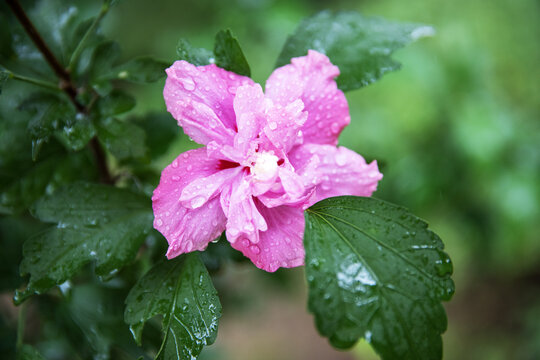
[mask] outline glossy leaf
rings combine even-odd
[[[309,48],[327,55],[334,65],[338,66],[341,74],[337,79],[338,87],[344,91],[353,90],[367,85],[376,81],[387,72],[396,70],[400,68],[400,64],[391,58],[392,52],[419,38],[432,35],[435,31],[431,27],[423,25],[392,22],[377,17],[366,17],[356,12],[336,12],[324,11],[312,17],[305,19],[287,40],[279,56],[276,67],[288,64],[291,58],[306,55]]]
[[[446,330],[447,322],[445,313],[440,301],[450,299],[454,291],[454,285],[451,279],[452,265],[448,256],[443,250],[443,243],[436,234],[427,229],[427,224],[404,209],[374,198],[345,196],[326,199],[314,205],[306,211],[306,225],[304,242],[306,253],[306,274],[309,290],[308,309],[314,314],[317,327],[322,335],[328,337],[333,346],[347,349],[363,336],[384,359],[440,359],[442,355],[441,334]]]
[[[196,359],[205,345],[211,345],[215,340],[217,335],[218,321],[221,316],[221,305],[215,289],[208,273],[196,252],[175,259],[162,262],[156,265],[146,274],[139,281],[130,292],[126,300],[125,322],[129,324],[136,341],[140,344],[144,325],[146,321],[157,315],[163,315],[163,328],[164,338],[156,359]]]
[[[166,152],[171,144],[182,132],[174,121],[171,121],[170,115],[163,113],[149,113],[142,116],[132,117],[128,119],[129,122],[137,125],[142,128],[146,136],[146,142],[149,152],[150,158],[154,159]]]
[[[95,271],[97,275],[107,277],[113,274],[133,259],[146,235],[152,227],[152,213],[149,199],[129,191],[105,185],[77,183],[67,186],[50,195],[43,198],[36,203],[33,213],[40,221],[57,224],[53,228],[28,240],[23,247],[23,260],[20,268],[22,276],[29,274],[30,278],[26,291],[16,294],[16,300],[20,302],[33,293],[41,293],[56,285],[61,284],[77,273],[82,266],[94,260],[96,264]]]
[[[138,83],[149,83],[154,82],[164,77],[165,77],[165,69],[170,65],[166,62],[157,60],[150,57],[139,57],[129,61],[126,63],[114,68],[111,78],[115,78]]]
[[[185,60],[195,65],[207,65],[213,63],[220,67],[241,75],[250,76],[250,69],[247,61],[241,49],[238,40],[232,34],[231,30],[222,30],[216,34],[213,52],[203,48],[195,48],[186,40],[180,40],[177,46],[177,54],[180,60]]]
[[[118,115],[126,112],[132,109],[136,105],[136,101],[132,96],[121,90],[115,89],[105,96],[98,100],[96,106],[99,112],[102,117],[106,117]]]
[[[220,67],[244,76],[250,76],[250,68],[237,40],[232,34],[230,30],[223,30],[218,32],[215,39],[214,52],[216,65]]]
[[[179,60],[184,60],[194,65],[200,66],[201,65],[207,65],[211,63],[211,59],[214,59],[214,54],[212,51],[202,48],[194,48],[188,40],[180,39],[177,45],[177,54]]]
[[[146,155],[147,149],[145,142],[145,134],[143,129],[132,123],[112,118],[105,118],[97,125],[98,131],[98,138],[103,145],[116,157],[121,160],[132,158],[142,158]]]

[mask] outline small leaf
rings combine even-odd
[[[192,253],[178,258],[157,264],[137,282],[130,292],[126,300],[125,321],[130,327],[136,341],[140,344],[144,325],[146,321],[157,315],[163,315],[163,328],[164,338],[156,359],[196,359],[205,345],[210,345],[215,341],[217,334],[218,322],[221,315],[221,305],[209,274],[196,253]]]
[[[182,39],[178,41],[177,50],[178,60],[184,60],[192,64],[197,66],[206,65],[210,64],[214,59],[214,55],[212,51],[202,48],[194,48],[188,40]]]
[[[232,34],[230,30],[223,30],[218,32],[215,39],[214,52],[216,65],[227,70],[234,72],[240,75],[250,76],[250,68],[237,40]]]
[[[62,127],[55,132],[56,136],[65,147],[71,150],[76,151],[82,150],[94,136],[96,134],[96,130],[89,116],[81,113],[77,113],[74,118],[67,118]]]
[[[222,30],[216,34],[213,52],[203,48],[195,48],[186,40],[180,40],[177,46],[177,53],[180,60],[184,60],[198,66],[214,63],[218,66],[226,70],[231,71],[244,76],[250,76],[250,69],[247,61],[241,49],[238,40],[232,34],[230,30]]]
[[[159,113],[150,113],[142,116],[132,117],[128,118],[128,122],[135,124],[142,128],[146,136],[146,142],[149,152],[149,158],[154,159],[165,153],[168,149],[170,145],[181,133],[175,121],[171,121],[170,115],[161,112]]]
[[[315,316],[317,328],[322,335],[328,337],[333,346],[347,349],[363,336],[384,359],[440,359],[442,355],[441,334],[446,330],[447,322],[445,313],[440,301],[450,299],[454,291],[454,285],[451,279],[452,265],[447,254],[443,252],[443,243],[437,235],[427,229],[427,224],[402,208],[373,198],[345,196],[326,199],[314,205],[306,211],[306,225],[304,241],[306,253],[306,274],[309,290],[308,308]]]
[[[156,60],[150,57],[139,57],[134,59],[133,59],[126,63],[114,68],[111,78],[125,80],[137,83],[149,83],[154,82],[166,76],[165,70],[169,65],[167,62]]]
[[[97,275],[107,277],[112,275],[133,259],[146,235],[152,227],[152,213],[149,199],[129,191],[105,185],[77,183],[67,186],[38,201],[34,209],[35,216],[43,222],[55,223],[56,227],[45,233],[37,235],[24,243],[23,250],[23,260],[20,267],[21,275],[29,274],[30,278],[27,288],[24,292],[17,292],[16,301],[21,302],[30,295],[42,293],[55,285],[61,284],[76,274],[81,267],[92,260],[96,261],[95,271]]]
[[[98,100],[96,106],[99,112],[102,117],[108,117],[118,115],[126,112],[132,109],[136,105],[136,101],[132,96],[120,90],[116,89],[113,90],[107,95],[103,97]]]
[[[145,138],[146,136],[144,130],[132,123],[112,118],[106,118],[101,120],[97,126],[98,132],[98,138],[103,145],[116,157],[120,160],[131,158],[139,159],[145,157],[147,152],[147,148],[145,144]]]
[[[340,75],[337,80],[339,88],[345,91],[353,90],[370,84],[376,81],[385,73],[399,69],[400,64],[391,58],[392,52],[422,37],[433,35],[434,31],[431,27],[423,25],[392,22],[377,17],[366,17],[356,12],[337,12],[323,11],[315,16],[305,19],[287,40],[278,59],[276,66],[282,66],[288,64],[291,58],[306,55],[309,48],[325,54],[329,57],[333,64],[338,66],[340,70]]]
[[[41,147],[40,145],[48,141],[57,129],[61,128],[65,123],[74,121],[76,114],[74,107],[62,98],[52,94],[43,92],[39,92],[33,94],[28,98],[22,102],[18,109],[26,111],[34,115],[28,125],[28,130],[31,136],[32,140],[36,147],[33,151],[33,160],[35,161]]]

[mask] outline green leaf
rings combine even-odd
[[[136,100],[130,95],[118,89],[114,89],[107,95],[103,97],[98,100],[96,106],[99,112],[102,117],[108,117],[118,115],[126,112],[132,109],[136,104]]]
[[[23,344],[17,355],[17,360],[45,360],[45,358],[41,355],[37,349],[32,346],[27,344]]]
[[[240,75],[250,76],[250,68],[237,40],[232,34],[230,30],[222,30],[216,34],[214,49],[215,59],[216,65],[227,70],[234,72]]]
[[[147,149],[145,143],[145,138],[146,136],[144,130],[132,123],[123,121],[113,118],[105,118],[97,125],[98,133],[98,138],[103,145],[116,157],[120,160],[132,158],[138,159],[146,157]]]
[[[61,284],[76,274],[81,267],[91,261],[96,260],[95,271],[97,275],[107,277],[113,275],[123,266],[132,261],[146,235],[152,227],[153,216],[149,199],[133,192],[104,185],[77,183],[67,186],[50,195],[43,198],[36,203],[33,214],[43,222],[55,223],[56,227],[51,229],[28,240],[23,247],[23,260],[20,267],[21,275],[29,274],[30,278],[26,291],[16,293],[16,301],[20,302],[30,295],[42,293],[55,285]]]
[[[177,50],[178,60],[184,60],[192,64],[197,66],[206,65],[210,64],[214,58],[214,54],[212,51],[202,48],[194,48],[188,40],[182,39],[178,41]]]
[[[91,84],[93,88],[100,96],[104,96],[111,92],[113,88],[108,75],[111,74],[114,63],[115,63],[120,55],[120,47],[117,42],[111,41],[107,41],[98,45],[94,51],[90,64],[90,71]]]
[[[392,52],[419,38],[432,35],[435,31],[431,27],[423,25],[392,22],[377,17],[366,17],[356,12],[337,12],[324,11],[304,20],[287,40],[277,61],[276,67],[288,64],[291,58],[306,55],[309,48],[325,54],[329,57],[333,64],[338,66],[341,74],[337,79],[338,87],[344,91],[353,90],[370,84],[376,81],[385,73],[399,69],[400,64],[391,58]]]
[[[213,52],[202,48],[195,48],[186,40],[180,40],[177,46],[177,53],[180,60],[185,60],[194,65],[207,65],[213,63],[222,68],[245,76],[250,76],[250,69],[247,61],[241,49],[238,40],[232,34],[230,30],[222,30],[216,34]]]
[[[93,124],[89,117],[81,113],[77,113],[73,105],[63,98],[46,92],[39,92],[32,95],[23,102],[18,109],[29,111],[33,116],[32,120],[29,122],[28,129],[33,142],[33,159],[36,160],[43,143],[48,142],[52,135],[56,135],[65,146],[71,150],[78,151],[85,147],[86,145],[95,134],[95,129]]]
[[[9,72],[2,70],[0,70],[0,93],[1,95],[3,86],[5,83],[10,77],[11,76]]]
[[[347,349],[363,336],[384,359],[440,359],[442,355],[442,341],[440,335],[446,330],[447,322],[445,313],[440,301],[450,299],[454,291],[454,285],[451,279],[452,265],[448,255],[443,251],[444,245],[436,234],[427,229],[427,224],[403,208],[372,198],[346,196],[326,199],[314,205],[305,212],[306,224],[304,242],[306,253],[306,274],[309,290],[308,309],[314,314],[317,327],[322,335],[328,337],[333,346]]]
[[[111,78],[125,80],[137,83],[149,83],[154,82],[166,76],[165,69],[171,65],[166,62],[157,60],[150,57],[139,57],[129,61],[126,63],[114,68]]]
[[[126,307],[124,318],[131,330],[137,343],[141,343],[142,332],[145,322],[157,315],[163,315],[163,328],[164,338],[156,359],[196,359],[205,345],[211,345],[215,340],[217,335],[218,321],[221,316],[221,305],[209,274],[196,253],[192,253],[178,258],[157,264],[146,274],[137,283],[130,292],[126,300]]]
[[[155,159],[166,152],[171,144],[181,133],[177,124],[175,121],[171,121],[170,115],[166,113],[161,112],[159,113],[150,113],[142,116],[130,117],[128,121],[137,125],[142,128],[146,135],[146,142],[149,152],[149,156],[151,159]]]

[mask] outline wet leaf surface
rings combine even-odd
[[[328,337],[333,346],[340,348],[349,348],[360,338],[364,337],[384,359],[440,359],[442,355],[442,343],[440,334],[446,330],[447,320],[440,300],[449,300],[454,292],[454,285],[450,276],[453,270],[451,260],[443,250],[443,243],[436,234],[427,229],[427,224],[403,208],[372,198],[345,196],[326,199],[314,205],[306,211],[306,226],[304,242],[306,251],[306,274],[309,290],[308,309],[314,314],[317,327],[321,334]]]
[[[338,87],[344,91],[353,90],[367,85],[376,81],[385,73],[399,69],[401,64],[391,58],[392,52],[421,37],[432,35],[434,31],[431,27],[423,25],[392,22],[381,18],[371,17],[366,17],[356,12],[337,12],[323,11],[312,17],[305,19],[287,40],[277,61],[276,67],[288,64],[293,57],[305,56],[310,49],[326,54],[334,65],[338,66],[341,74],[337,79]]]
[[[125,321],[129,324],[135,339],[140,345],[144,323],[156,315],[163,315],[163,328],[164,338],[156,359],[196,359],[205,345],[211,345],[217,337],[218,321],[221,316],[221,304],[208,272],[196,252],[180,257],[159,263],[140,279],[130,292],[126,301]]]
[[[153,217],[149,198],[126,190],[104,185],[76,183],[67,186],[50,195],[39,200],[34,207],[34,215],[43,222],[56,223],[55,227],[28,240],[23,247],[23,260],[20,267],[21,275],[30,274],[30,279],[26,290],[17,292],[15,301],[20,302],[34,293],[42,293],[55,285],[61,284],[77,273],[82,266],[94,260],[96,274],[105,278],[112,276],[123,266],[133,260],[142,242],[152,226]]]

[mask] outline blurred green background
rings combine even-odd
[[[347,94],[352,120],[341,136],[340,143],[379,163],[384,177],[375,196],[403,205],[428,221],[444,240],[455,265],[456,295],[447,305],[449,328],[444,337],[445,359],[540,359],[540,134],[540,2],[536,0],[435,0],[297,1],[275,0],[220,0],[162,1],[131,0],[122,2],[110,15],[105,24],[107,34],[122,44],[125,56],[151,54],[171,61],[175,59],[175,47],[179,38],[188,38],[194,46],[212,48],[215,32],[229,27],[239,39],[257,81],[263,83],[271,72],[282,45],[301,19],[323,9],[353,10],[390,19],[431,24],[436,28],[436,35],[399,51],[395,56],[404,64],[401,71],[389,74],[376,84]],[[376,358],[366,343],[360,343],[351,354],[333,352],[323,339],[318,339],[311,320],[306,313],[301,271],[277,272],[289,284],[285,291],[262,285],[274,281],[256,271],[236,268],[217,280],[233,294],[224,307],[224,315],[217,343],[203,353],[207,358],[244,359],[301,359]],[[163,110],[162,83],[137,89],[139,102],[136,111]],[[193,145],[182,137],[169,154],[155,165],[163,167],[179,152]]]
[[[340,137],[340,143],[379,163],[384,177],[375,196],[404,206],[425,219],[444,241],[455,266],[456,295],[446,306],[449,320],[448,330],[444,335],[445,359],[540,359],[540,179],[540,0],[408,0],[367,0],[361,1],[331,0],[187,0],[125,0],[112,10],[104,22],[106,36],[121,43],[124,58],[148,54],[173,62],[176,57],[176,44],[180,38],[186,38],[196,47],[212,48],[215,33],[229,27],[237,37],[250,64],[254,80],[263,84],[271,72],[285,39],[302,19],[324,9],[353,10],[390,19],[429,24],[436,28],[436,36],[422,40],[397,52],[395,57],[404,64],[401,71],[389,74],[375,84],[347,94],[353,120]],[[267,274],[250,266],[233,265],[214,279],[224,303],[224,312],[216,344],[203,351],[202,359],[378,359],[368,345],[362,341],[350,353],[334,351],[316,332],[313,321],[305,308],[306,298],[302,269],[281,270],[274,274]],[[161,83],[130,88],[138,100],[135,112],[165,111]],[[152,164],[160,170],[182,151],[194,146],[186,137],[179,137],[169,153]]]

